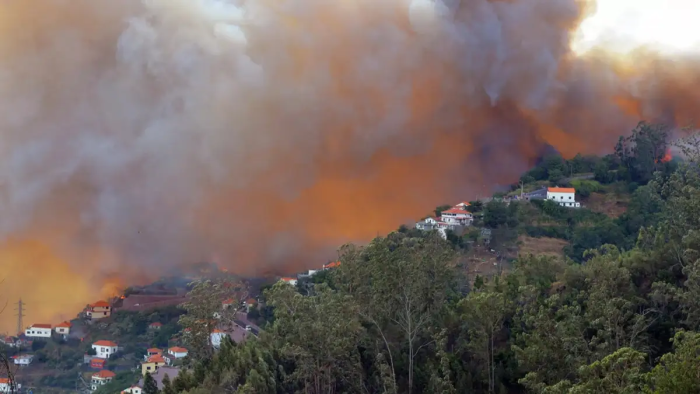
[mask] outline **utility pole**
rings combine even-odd
[[[20,298],[18,302],[16,310],[17,312],[16,317],[17,315],[17,335],[21,334],[24,330],[23,319],[25,315],[25,309],[24,304],[21,298]]]

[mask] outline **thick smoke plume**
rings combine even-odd
[[[420,216],[439,203],[472,199],[496,184],[510,182],[549,144],[566,155],[602,152],[641,118],[687,124],[700,101],[697,58],[666,59],[644,50],[622,59],[599,50],[580,57],[569,50],[573,32],[595,4],[580,0],[142,0],[6,0],[0,3],[0,234],[0,265],[11,297],[30,296],[28,286],[72,292],[70,307],[81,306],[106,283],[113,285],[115,277],[130,281],[165,273],[179,265],[215,258],[221,266],[248,275],[322,265],[340,243],[367,239]],[[35,295],[31,302],[53,311],[69,307]],[[36,312],[36,318],[49,318],[49,312]]]

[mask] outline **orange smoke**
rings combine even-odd
[[[48,298],[60,284],[46,278],[45,309],[70,312],[101,297],[118,296],[126,285],[150,281],[181,266],[216,257],[217,266],[238,273],[285,272],[316,266],[330,258],[341,243],[366,240],[423,216],[438,204],[474,199],[498,185],[511,182],[551,145],[564,155],[605,152],[641,119],[686,125],[697,122],[693,115],[700,101],[700,67],[691,55],[661,55],[647,48],[622,56],[600,49],[581,55],[571,52],[572,33],[589,13],[594,2],[579,0],[446,1],[410,0],[295,1],[294,8],[273,0],[226,2],[175,0],[96,2],[89,0],[25,0],[0,3],[0,46],[2,115],[0,123],[0,205],[4,208],[0,239],[14,239],[17,245],[41,244],[43,260],[34,259],[31,248],[8,245],[6,250],[33,275],[10,273],[17,287],[7,295],[13,300],[52,267],[73,284],[68,303]],[[33,318],[51,319],[50,313],[37,312]]]

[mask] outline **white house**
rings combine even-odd
[[[169,354],[178,359],[186,357],[189,351],[185,348],[179,347],[172,347],[168,349],[168,354]]]
[[[33,360],[34,355],[26,354],[22,355],[17,355],[12,357],[14,360],[14,364],[16,365],[23,366],[27,366],[31,364]]]
[[[0,393],[8,393],[16,391],[21,390],[21,384],[17,384],[15,381],[14,384],[15,388],[11,387],[11,386],[9,378],[0,378]]]
[[[455,207],[444,211],[441,214],[441,221],[445,223],[449,226],[466,226],[472,223],[473,218],[471,213],[462,208]]]
[[[55,332],[59,334],[66,335],[70,334],[71,323],[66,321],[65,321],[61,323],[60,323],[54,327]]]
[[[288,277],[284,277],[279,280],[281,281],[290,284],[293,286],[296,286],[298,281],[296,278]]]
[[[94,343],[93,343],[92,347],[96,353],[95,357],[106,359],[110,357],[110,356],[118,351],[118,345],[112,341],[104,340],[100,340]]]
[[[114,372],[107,370],[102,370],[92,375],[91,387],[92,391],[97,390],[100,386],[111,382],[116,375]]]
[[[143,392],[142,388],[140,386],[134,385],[130,387],[121,391],[120,394],[142,394]]]
[[[227,334],[222,331],[218,329],[214,329],[211,334],[210,337],[211,342],[213,347],[218,348],[221,346],[221,343],[223,339]]]
[[[25,330],[25,335],[28,337],[39,337],[50,338],[51,336],[52,326],[49,324],[34,324]]]
[[[575,201],[575,188],[565,188],[551,187],[547,189],[547,199],[557,203],[561,206],[574,208],[576,207],[580,207],[580,203]]]

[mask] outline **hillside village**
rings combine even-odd
[[[174,317],[183,313],[177,306],[188,300],[188,294],[181,280],[179,284],[169,286],[159,285],[145,291],[130,289],[120,296],[107,301],[101,300],[86,306],[76,319],[55,324],[33,323],[20,335],[3,337],[0,342],[13,350],[12,360],[18,368],[17,378],[17,388],[30,387],[22,383],[23,376],[32,376],[31,371],[52,362],[42,351],[48,345],[40,345],[46,341],[52,344],[55,349],[64,346],[85,350],[78,362],[77,354],[73,357],[80,365],[80,378],[67,379],[55,386],[59,390],[70,385],[82,386],[82,393],[93,393],[115,381],[118,374],[130,377],[133,381],[123,386],[121,393],[141,394],[146,376],[152,377],[161,390],[165,376],[171,380],[177,377],[189,353],[187,342],[190,329],[180,327]],[[444,240],[453,233],[465,238],[469,229],[478,225],[485,250],[496,251],[488,248],[490,235],[483,223],[484,205],[482,201],[464,201],[452,206],[444,206],[436,208],[436,215],[427,217],[415,223],[415,229],[424,232],[437,231]],[[215,324],[209,335],[209,345],[217,350],[225,337],[239,343],[260,333],[261,328],[249,318],[251,310],[257,317],[261,302],[261,296],[250,297],[243,300],[221,299],[221,313],[214,313],[213,317],[220,320],[224,312],[233,308],[233,325]],[[581,203],[577,201],[575,188],[545,187],[532,191],[489,199],[489,203],[509,205],[515,202],[542,200],[551,201],[562,207],[581,208]],[[142,334],[147,340],[138,349],[129,337],[127,345],[120,344],[119,335],[110,335],[110,327],[119,323],[114,319],[121,314],[135,314],[148,315],[149,321]],[[279,281],[296,287],[305,285],[318,274],[339,267],[341,261],[331,261],[316,269],[311,269],[292,277],[280,277]],[[176,314],[160,321],[153,318],[153,311],[167,309]],[[167,331],[168,336],[159,340],[161,346],[148,346],[148,340],[152,343],[159,334]],[[200,270],[205,275],[214,272],[208,268]],[[50,383],[50,379],[43,378],[44,384]],[[0,381],[0,392],[8,385],[2,386]],[[122,377],[125,383],[131,379]]]
[[[337,337],[338,319],[351,321],[360,317],[352,307],[374,308],[373,302],[389,302],[392,308],[379,310],[381,314],[393,312],[396,306],[384,298],[362,299],[377,285],[374,281],[363,293],[343,294],[334,283],[346,269],[359,270],[367,261],[360,255],[355,262],[347,256],[301,273],[262,283],[244,283],[238,278],[213,266],[200,266],[189,276],[164,278],[150,285],[125,289],[120,296],[91,303],[74,319],[56,324],[33,322],[20,335],[1,338],[2,347],[16,368],[15,381],[23,393],[40,387],[42,393],[78,392],[99,394],[152,392],[165,389],[180,376],[190,376],[202,360],[221,361],[214,355],[261,351],[259,346],[281,346],[291,340],[297,341],[293,353],[310,345],[306,335]],[[585,252],[606,246],[622,251],[634,248],[642,227],[658,221],[657,201],[649,197],[649,186],[640,186],[634,179],[652,179],[648,173],[626,174],[617,157],[585,158],[579,156],[567,161],[559,157],[547,158],[522,176],[520,182],[490,198],[440,206],[413,225],[401,227],[371,247],[384,244],[391,248],[435,238],[431,234],[438,233],[449,250],[438,253],[455,253],[456,261],[444,267],[464,276],[468,281],[450,291],[457,297],[479,297],[483,289],[499,290],[486,285],[494,276],[523,275],[522,261],[537,261],[545,265],[557,261],[575,268],[592,257]],[[363,279],[383,272],[384,286],[397,287],[392,278],[399,273],[390,267],[379,266],[358,275]],[[219,370],[199,371],[198,384],[189,378],[178,379],[179,385],[214,384],[203,377]],[[283,301],[307,312],[289,315],[273,305]],[[256,339],[264,330],[266,334],[279,336],[281,342],[258,345]],[[400,281],[418,280],[433,272],[419,271],[410,271]],[[433,297],[446,301],[445,282],[434,289]],[[273,364],[286,350],[282,347],[272,356],[259,357]],[[463,380],[462,385],[485,388],[483,380]],[[668,176],[677,166],[669,162],[657,176]],[[3,377],[0,381],[0,392],[7,392],[12,382]],[[460,310],[461,316],[479,327],[470,314]],[[349,297],[357,297],[356,306],[345,304]],[[556,282],[545,269],[546,283]],[[218,284],[202,288],[204,279]],[[506,381],[503,386],[517,387],[518,382]],[[453,307],[456,303],[440,302],[441,307]],[[498,361],[502,370],[510,368],[504,361]],[[311,357],[318,351],[314,348],[304,353]],[[571,168],[568,177],[561,175],[567,167]],[[249,379],[241,374],[238,385]],[[241,346],[230,348],[228,340]],[[369,286],[362,281],[352,286]],[[432,281],[419,286],[433,286]],[[280,385],[285,380],[277,376]]]

